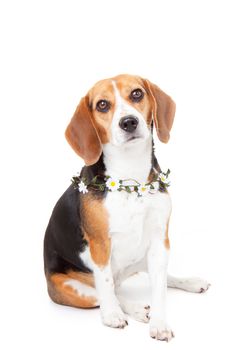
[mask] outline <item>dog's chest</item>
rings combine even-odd
[[[116,272],[143,260],[147,252],[150,245],[152,235],[156,233],[156,229],[165,222],[167,221],[170,211],[170,200],[168,195],[159,192],[152,195],[148,194],[142,197],[139,197],[135,194],[130,194],[119,192],[115,192],[113,193],[109,193],[106,199],[105,206],[109,215],[109,234],[111,238],[112,254],[112,268]]]

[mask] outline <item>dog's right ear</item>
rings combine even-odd
[[[65,132],[66,139],[70,145],[78,155],[84,159],[86,165],[91,165],[97,162],[102,152],[102,148],[101,143],[94,125],[92,119],[92,113],[89,106],[89,101],[88,96],[84,96],[81,100]]]

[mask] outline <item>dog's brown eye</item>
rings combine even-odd
[[[142,90],[138,88],[138,89],[133,90],[130,95],[130,97],[129,95],[130,99],[134,102],[138,102],[141,101],[144,95],[143,91]]]
[[[101,100],[97,102],[96,109],[100,112],[107,113],[110,108],[110,103],[106,100]]]

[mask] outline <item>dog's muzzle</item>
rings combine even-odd
[[[120,119],[119,124],[120,128],[126,132],[131,133],[135,131],[138,125],[138,118],[137,118],[134,116],[129,115]]]

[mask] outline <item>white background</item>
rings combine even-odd
[[[2,319],[0,343],[2,349],[84,349],[98,348],[107,349],[148,348],[191,349],[221,347],[232,348],[232,134],[232,84],[233,72],[232,35],[233,31],[231,1],[158,1],[154,0],[132,1],[68,1],[7,1],[0,2],[1,67],[0,77],[1,157],[1,280],[0,315]],[[170,233],[171,241],[170,272],[178,275],[199,276],[207,279],[213,285],[205,295],[196,295],[178,291],[168,291],[168,318],[176,336],[168,345],[151,339],[148,334],[148,326],[132,320],[126,330],[114,330],[101,325],[99,310],[86,311],[55,305],[48,299],[43,271],[42,250],[43,235],[54,204],[70,183],[70,179],[81,167],[83,163],[74,153],[65,141],[64,132],[79,100],[96,81],[121,73],[128,73],[140,75],[149,79],[170,94],[177,103],[177,113],[170,143],[165,146],[156,141],[156,153],[163,168],[171,167],[172,173],[172,183],[173,213]],[[139,287],[141,295],[147,291],[146,285]]]

